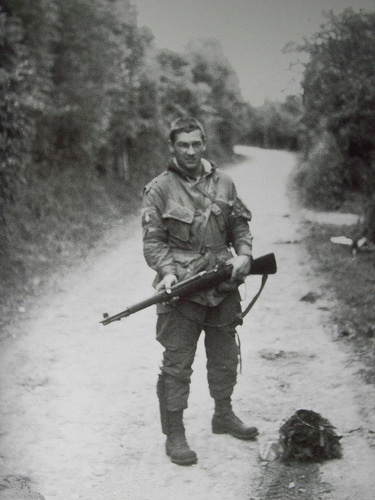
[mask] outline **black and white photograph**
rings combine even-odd
[[[365,0],[0,0],[0,500],[374,500],[375,484],[375,1]]]

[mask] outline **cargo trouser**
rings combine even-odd
[[[191,376],[193,372],[192,367],[200,334],[205,331],[205,347],[207,359],[207,376],[209,389],[211,397],[215,399],[230,398],[236,383],[239,351],[236,340],[236,326],[241,323],[240,315],[241,311],[239,292],[231,292],[217,307],[208,307],[189,301],[181,300],[171,305],[166,305],[163,311],[158,313],[157,330],[157,339],[165,349],[161,370],[163,375],[166,407],[168,411],[186,410],[188,400]]]

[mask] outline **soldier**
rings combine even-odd
[[[181,465],[190,465],[197,462],[197,455],[187,444],[183,422],[183,410],[187,408],[191,373],[200,332],[205,331],[205,347],[207,359],[207,375],[210,394],[216,403],[212,423],[212,432],[218,434],[228,433],[237,438],[247,440],[255,439],[258,433],[256,427],[248,427],[234,414],[231,404],[231,396],[237,379],[238,349],[236,338],[236,326],[241,323],[241,310],[238,286],[249,272],[252,258],[252,238],[248,225],[252,215],[238,197],[232,180],[203,157],[206,147],[206,137],[202,124],[193,118],[179,118],[172,123],[169,135],[169,146],[172,157],[165,171],[145,186],[142,217],[144,256],[149,266],[157,272],[154,284],[157,290],[169,290],[176,282],[229,261],[233,268],[230,282],[176,302],[157,306],[157,339],[164,348],[162,366],[157,385],[163,432],[167,435],[166,452],[172,462]]]

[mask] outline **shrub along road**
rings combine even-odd
[[[3,341],[0,357],[1,393],[1,481],[0,498],[19,500],[25,498],[105,500],[120,499],[145,500],[186,499],[239,500],[285,498],[340,500],[351,499],[372,500],[375,489],[375,447],[374,387],[363,383],[358,375],[359,363],[335,341],[335,325],[330,324],[330,311],[334,304],[332,297],[312,270],[308,255],[304,248],[300,214],[292,210],[285,194],[288,175],[293,166],[294,156],[285,152],[259,150],[255,148],[239,148],[238,152],[246,156],[243,162],[228,169],[238,185],[241,196],[252,211],[255,257],[274,250],[278,261],[278,274],[270,277],[263,294],[240,329],[243,365],[234,396],[235,410],[243,420],[259,428],[260,436],[256,442],[244,442],[225,435],[212,435],[210,427],[213,405],[207,390],[203,341],[199,345],[192,382],[190,405],[185,418],[188,440],[198,455],[198,464],[185,468],[172,464],[164,453],[164,437],[161,432],[155,386],[162,351],[154,338],[155,312],[152,308],[105,327],[99,324],[102,312],[116,313],[151,293],[152,272],[147,268],[142,256],[139,217],[129,220],[106,250],[89,256],[86,262],[51,285],[46,295],[35,303]],[[301,408],[312,409],[331,421],[342,438],[343,458],[318,464],[282,464],[279,460],[267,461],[272,456],[264,451],[278,438],[278,429],[296,410]],[[245,304],[257,290],[260,278],[252,277],[247,280]]]

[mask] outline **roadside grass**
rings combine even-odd
[[[118,234],[118,226],[126,224],[126,220],[139,207],[141,189],[133,185],[131,189],[122,180],[98,178],[84,171],[77,175],[73,170],[70,174],[65,172],[24,187],[22,192],[17,193],[23,200],[22,208],[15,204],[8,218],[11,246],[0,267],[0,339],[8,336],[8,331],[12,332],[20,317],[28,313],[35,298],[50,293],[52,283],[56,284],[59,277],[91,255],[102,251],[113,243],[112,239]],[[42,199],[43,203],[35,202]]]
[[[334,244],[330,241],[330,237],[336,235],[350,236],[352,228],[313,223],[308,226],[305,237],[305,245],[312,259],[313,267],[336,299],[336,304],[331,312],[332,323],[336,325],[338,339],[346,344],[357,358],[364,364],[361,373],[363,380],[367,383],[375,384],[375,251],[361,250],[353,255],[350,246]]]
[[[344,236],[351,239],[357,239],[365,234],[360,224],[342,226],[325,223],[311,222],[304,226],[304,244],[311,258],[314,269],[334,296],[336,304],[331,312],[331,321],[337,330],[338,340],[346,344],[363,366],[362,375],[365,382],[375,384],[375,251],[363,249],[353,253],[350,246],[335,244],[330,241],[331,236]],[[299,158],[289,180],[288,191],[289,197],[296,210],[305,208],[318,211],[322,210],[353,214],[364,217],[364,200],[360,194],[343,190],[342,181],[340,152],[331,148],[318,147],[307,162]]]

